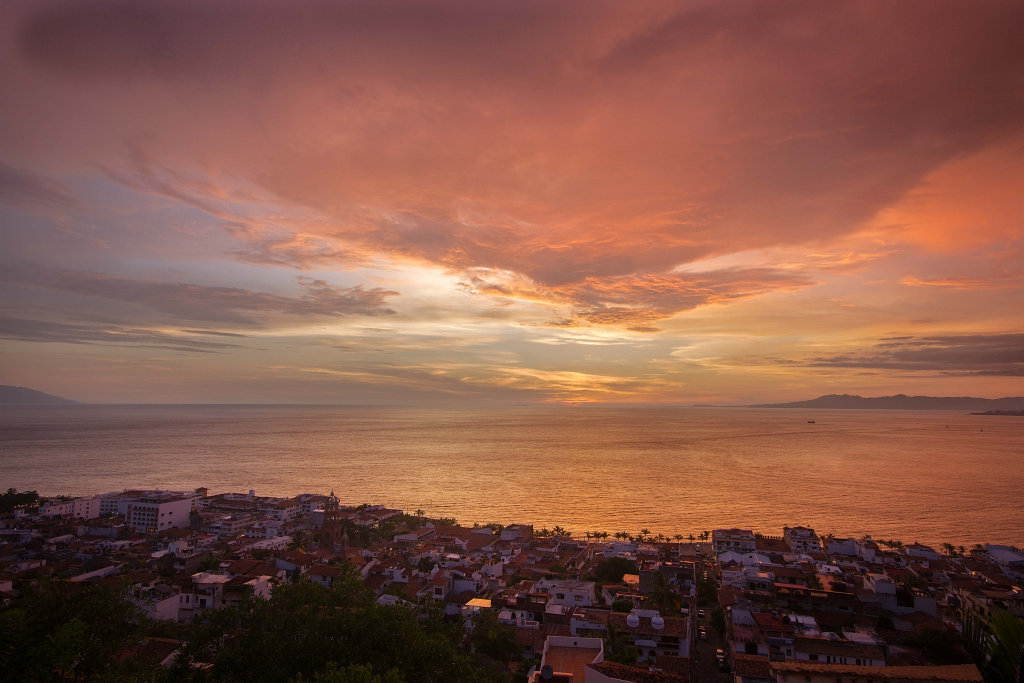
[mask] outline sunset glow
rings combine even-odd
[[[500,403],[748,403],[804,399],[826,393],[1004,396],[1024,394],[1024,4],[1005,2],[692,2],[328,2],[293,5],[273,2],[7,2],[0,9],[0,257],[2,382],[96,402]]]

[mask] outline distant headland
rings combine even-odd
[[[0,405],[71,405],[79,403],[73,400],[52,395],[28,388],[5,385],[0,385]]]
[[[829,394],[808,400],[792,402],[750,405],[742,407],[773,408],[852,409],[924,410],[1001,411],[1024,411],[1024,397],[1008,397],[993,399],[966,397],[941,397],[896,395],[877,397],[865,397],[847,394]]]

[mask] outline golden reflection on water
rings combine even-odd
[[[30,488],[45,493],[100,493],[134,486],[248,491],[280,495],[334,489],[345,503],[379,502],[470,522],[531,522],[541,527],[559,525],[578,531],[638,531],[641,527],[670,536],[726,526],[745,526],[777,534],[784,524],[806,524],[824,532],[937,543],[1024,542],[1024,419],[944,412],[848,411],[580,406],[547,406],[492,410],[434,410],[389,408],[188,406],[75,406],[54,408],[8,408],[0,411],[0,479],[5,487]]]

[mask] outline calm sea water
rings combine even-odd
[[[805,524],[823,532],[970,545],[978,541],[1024,545],[1024,419],[937,412],[554,406],[483,410],[284,406],[75,406],[0,408],[0,486],[35,489],[45,494],[106,492],[127,487],[248,491],[270,495],[335,490],[344,503],[380,503],[470,522],[532,522],[540,527],[558,525],[577,531],[637,531],[643,528],[670,535],[736,525],[779,534],[784,524]]]

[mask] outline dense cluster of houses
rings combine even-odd
[[[475,614],[487,612],[510,629],[523,661],[538,661],[530,680],[591,682],[703,680],[711,675],[738,683],[982,680],[974,664],[941,664],[929,650],[929,642],[961,631],[967,621],[985,629],[997,609],[1024,618],[1024,553],[1013,547],[990,545],[941,553],[924,545],[824,536],[802,526],[786,527],[778,537],[741,529],[718,529],[697,543],[645,537],[540,535],[528,523],[469,527],[438,523],[381,506],[340,507],[334,495],[305,494],[284,498],[242,493],[211,494],[203,488],[192,491],[125,490],[88,498],[49,501],[33,511],[19,509],[0,518],[0,594],[10,596],[22,582],[47,574],[130,587],[131,596],[152,618],[188,623],[251,595],[266,597],[281,583],[309,580],[328,586],[340,579],[360,578],[382,604],[439,610],[473,628]],[[618,582],[600,584],[588,579],[600,562],[616,558],[634,562],[637,569]],[[635,664],[610,655],[623,644],[631,648]]]
[[[719,600],[729,618],[727,637],[736,682],[750,683],[774,680],[815,681],[982,680],[970,664],[955,668],[929,665],[928,639],[938,646],[958,645],[955,640],[942,640],[941,635],[960,633],[965,622],[973,619],[985,629],[995,608],[1024,618],[1024,553],[1006,546],[989,545],[958,553],[951,545],[946,555],[922,544],[881,543],[868,539],[820,537],[810,528],[788,526],[781,537],[763,536],[744,529],[716,530],[712,536],[720,580]]]

